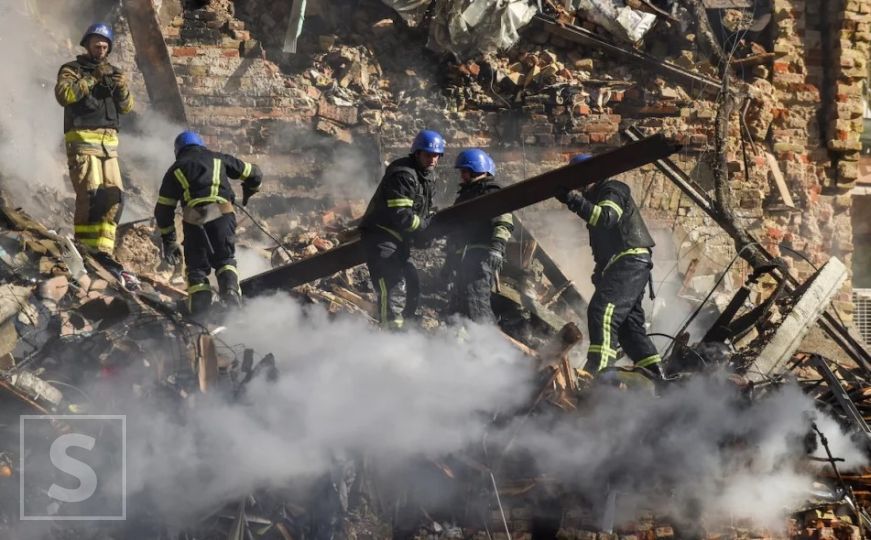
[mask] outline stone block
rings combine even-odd
[[[862,147],[862,144],[856,136],[856,140],[829,140],[827,144],[828,149],[835,152],[850,152],[861,151]]]
[[[328,98],[322,97],[318,103],[317,115],[341,124],[352,126],[358,124],[358,108],[354,106],[337,105],[329,102]]]
[[[318,118],[314,128],[318,131],[330,136],[342,142],[349,144],[353,143],[353,135],[349,130],[334,122],[325,118]]]
[[[191,57],[196,56],[199,52],[197,48],[188,46],[184,46],[180,47],[174,47],[172,50],[172,56],[177,57]]]

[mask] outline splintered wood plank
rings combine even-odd
[[[765,156],[770,168],[776,186],[785,205],[795,208],[795,204],[788,189],[786,182],[776,158],[771,152],[765,152]]]

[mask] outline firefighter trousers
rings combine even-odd
[[[123,208],[123,190],[120,170],[116,152],[88,147],[86,151],[81,146],[67,145],[67,154],[70,178],[76,196],[74,218],[74,236],[77,241],[91,251],[113,255],[117,225],[120,221]]]
[[[406,318],[411,318],[415,316],[419,302],[419,280],[416,268],[410,260],[410,248],[407,242],[402,242],[386,235],[372,233],[363,237],[369,273],[377,299],[378,309],[377,317],[381,326],[390,329],[401,329]]]
[[[474,321],[483,323],[496,322],[491,302],[491,293],[494,280],[494,270],[489,263],[489,251],[484,249],[467,249],[457,269],[451,300],[451,312],[460,314]]]
[[[183,242],[185,263],[187,272],[189,311],[194,314],[200,313],[208,309],[212,300],[212,293],[208,281],[208,277],[212,269],[215,269],[221,297],[226,301],[236,304],[240,296],[238,272],[235,256],[235,239],[236,221],[234,213],[228,213],[212,221],[199,225],[183,222],[184,238]]]
[[[650,279],[652,264],[650,255],[634,255],[620,258],[600,273],[594,276],[595,291],[588,308],[588,327],[591,344],[588,353],[587,369],[591,371],[601,371],[616,359],[616,349],[619,344],[630,359],[639,367],[648,367],[661,361],[653,343],[646,333],[645,326],[645,314],[641,304]]]

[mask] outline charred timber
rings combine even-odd
[[[661,133],[601,154],[581,163],[568,165],[519,182],[493,193],[482,196],[445,209],[436,214],[427,232],[433,237],[447,234],[453,228],[467,221],[490,218],[501,214],[515,211],[553,197],[557,190],[562,187],[574,189],[626,172],[671,155],[679,150],[680,146],[668,141]],[[276,268],[244,280],[241,284],[243,295],[253,296],[277,290],[287,290],[366,262],[361,240],[354,240],[321,254]]]
[[[128,22],[135,46],[138,65],[143,74],[147,91],[153,107],[172,121],[182,124],[187,123],[184,105],[170,57],[152,0],[123,0],[122,5]]]

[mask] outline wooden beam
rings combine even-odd
[[[504,213],[512,212],[553,197],[559,188],[577,189],[598,181],[615,176],[668,156],[678,151],[680,146],[668,141],[662,134],[653,136],[598,155],[581,163],[569,164],[559,168],[516,183],[495,192],[453,206],[436,213],[427,232],[428,236],[435,237],[447,234],[454,228],[470,221],[491,218]],[[357,239],[315,256],[270,270],[241,281],[243,296],[251,296],[281,289],[287,290],[365,262],[365,254],[361,240]]]
[[[137,64],[143,74],[148,94],[153,108],[171,120],[183,125],[187,124],[186,114],[182,98],[170,57],[152,0],[122,0],[124,13],[129,24],[134,44]]]

